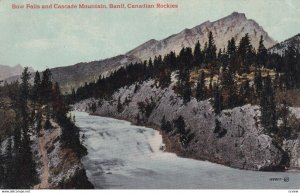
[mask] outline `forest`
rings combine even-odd
[[[201,46],[198,40],[194,48],[186,47],[182,48],[180,53],[171,52],[164,56],[157,56],[146,61],[121,67],[106,77],[101,76],[95,81],[81,86],[77,90],[73,89],[71,94],[62,95],[58,83],[52,81],[51,70],[47,69],[41,73],[37,71],[32,84],[30,80],[30,72],[25,68],[20,81],[9,83],[5,82],[0,84],[0,114],[5,118],[0,131],[0,170],[0,187],[9,188],[30,188],[39,181],[34,156],[31,150],[32,136],[38,136],[41,129],[51,129],[51,120],[56,121],[62,128],[62,135],[60,142],[63,146],[73,149],[80,158],[87,153],[85,148],[81,145],[79,138],[79,130],[74,123],[73,117],[68,116],[69,105],[88,98],[104,99],[109,100],[114,92],[123,87],[135,84],[137,90],[140,83],[152,79],[156,81],[156,86],[162,89],[171,86],[178,96],[182,98],[184,105],[188,104],[193,97],[199,101],[210,100],[217,116],[225,109],[230,109],[248,104],[259,105],[261,112],[261,122],[264,128],[264,132],[272,137],[280,150],[284,139],[294,139],[299,131],[299,124],[294,124],[289,120],[289,107],[299,105],[299,98],[289,99],[290,93],[298,93],[300,86],[300,53],[292,44],[282,56],[277,54],[269,53],[264,44],[262,36],[257,51],[251,44],[251,39],[247,33],[237,44],[234,38],[228,41],[227,48],[217,50],[211,31],[208,36],[208,42]],[[162,116],[161,127],[162,131],[167,133],[176,128],[176,132],[180,134],[180,140],[183,146],[187,145],[193,136],[185,128],[184,118],[179,117],[171,123]],[[150,106],[143,103],[139,104],[139,108],[147,114],[155,105],[155,101]],[[219,129],[217,121],[215,131],[220,138],[224,135],[224,131]],[[93,111],[97,109],[97,104],[91,107]],[[295,98],[298,94],[292,94]]]
[[[41,129],[52,130],[51,120],[57,122],[62,128],[62,135],[60,139],[61,145],[66,148],[70,148],[77,153],[77,157],[81,157],[87,153],[85,147],[82,146],[79,140],[79,130],[75,125],[71,117],[66,116],[69,109],[64,102],[64,97],[61,95],[58,83],[52,83],[51,72],[48,68],[42,73],[36,72],[33,84],[30,84],[30,74],[26,67],[22,74],[20,84],[18,81],[10,84],[6,83],[0,86],[0,95],[1,112],[4,118],[4,122],[10,119],[11,121],[0,129],[5,132],[0,133],[0,165],[0,187],[13,189],[26,188],[31,188],[40,181],[37,171],[37,165],[34,153],[32,151],[32,137],[40,135]],[[10,117],[4,116],[10,113]]]
[[[95,111],[97,106],[101,106],[101,99],[110,100],[113,93],[120,88],[135,84],[137,90],[140,83],[152,79],[156,81],[156,86],[162,89],[171,86],[178,96],[182,98],[184,105],[188,104],[192,97],[199,101],[210,100],[214,109],[216,115],[220,114],[224,109],[230,109],[248,104],[259,105],[261,112],[261,123],[264,128],[264,132],[272,137],[276,145],[280,150],[284,139],[295,139],[300,130],[299,125],[295,118],[290,118],[289,107],[300,105],[298,96],[300,83],[300,55],[299,50],[296,50],[294,45],[290,45],[283,55],[274,54],[269,52],[264,45],[264,41],[262,35],[257,50],[252,46],[250,37],[247,33],[237,44],[234,38],[228,41],[227,48],[217,50],[211,31],[208,36],[208,42],[201,46],[198,40],[194,48],[186,47],[182,48],[179,54],[171,52],[163,57],[159,55],[141,63],[130,64],[115,71],[108,77],[101,77],[95,82],[87,83],[75,90],[67,97],[68,103],[74,103],[89,98],[93,97],[100,100],[99,104],[93,104],[90,108],[91,111]],[[180,140],[183,146],[186,146],[193,136],[185,130],[185,123],[181,116],[171,122],[166,122],[163,117],[161,124],[161,129],[166,132],[174,131],[180,134]],[[155,101],[150,102],[146,100],[146,104],[142,102],[138,104],[141,111],[150,116],[152,108],[155,108]],[[215,132],[220,137],[224,136],[226,131],[220,129],[217,119],[216,124]],[[118,104],[118,111],[122,109],[122,104]],[[140,117],[137,117],[138,123],[140,122]]]

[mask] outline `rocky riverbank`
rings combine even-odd
[[[252,170],[263,170],[266,168],[276,168],[280,165],[284,155],[272,142],[272,138],[264,133],[260,121],[260,113],[259,106],[247,105],[226,110],[223,110],[218,116],[214,112],[210,100],[201,101],[199,102],[193,99],[188,103],[184,105],[182,99],[171,89],[172,85],[168,88],[163,89],[156,87],[155,82],[151,80],[142,84],[129,86],[122,88],[112,96],[111,100],[100,100],[90,99],[82,101],[74,105],[74,109],[94,113],[98,115],[127,120],[135,124],[145,125],[159,128],[164,115],[166,120],[171,122],[180,116],[184,118],[186,125],[186,130],[190,130],[194,137],[187,147],[182,147],[179,142],[177,135],[173,133],[169,134],[163,133],[164,141],[167,146],[167,150],[174,152],[181,156],[205,160],[226,165],[231,167]],[[284,147],[290,158],[289,163],[290,167],[300,167],[300,157],[299,138],[296,140],[285,141]],[[298,116],[296,109],[296,116]]]

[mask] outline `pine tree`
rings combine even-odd
[[[266,47],[265,49],[264,42],[262,34],[259,42],[259,46],[257,56],[257,67],[259,68],[263,66],[265,67],[267,63],[267,61],[268,53]]]
[[[198,78],[196,90],[196,99],[199,101],[204,100],[206,96],[205,89],[205,74],[203,70],[200,74],[200,76]]]
[[[183,117],[180,115],[178,118],[173,121],[174,122],[174,126],[176,130],[176,132],[180,134],[180,135],[184,135],[185,133],[185,129],[186,125]]]
[[[213,36],[211,30],[208,34],[208,45],[206,51],[206,62],[212,64],[214,67],[214,63],[216,62],[216,51],[217,51]]]
[[[203,64],[203,55],[201,51],[201,46],[199,41],[199,39],[195,45],[194,52],[194,65],[196,66],[200,66],[201,64],[202,62]]]
[[[40,92],[39,94],[40,90],[41,80],[39,71],[36,71],[34,79],[34,84],[32,90],[32,96],[33,102],[37,102],[40,98]]]
[[[52,89],[52,74],[50,70],[48,69],[47,69],[43,72],[43,76],[42,78],[40,91],[41,97],[44,103],[48,103],[50,100],[51,93]]]
[[[238,50],[238,54],[241,60],[241,64],[242,72],[244,73],[248,73],[250,68],[250,66],[253,60],[253,48],[250,42],[249,34],[247,33],[240,41]]]
[[[216,114],[220,114],[221,110],[222,112],[223,106],[223,98],[220,90],[218,85],[216,85],[214,89],[214,94],[213,107]]]
[[[254,80],[255,90],[257,97],[261,97],[262,89],[263,88],[262,79],[261,70],[257,70],[256,68],[255,73],[255,75]]]
[[[283,100],[279,110],[278,117],[282,122],[280,129],[280,132],[282,136],[288,139],[290,138],[291,134],[291,129],[288,124],[288,119],[290,112],[288,104],[286,100]]]
[[[64,116],[66,114],[67,110],[67,108],[65,104],[62,96],[60,90],[59,84],[56,82],[54,85],[52,92],[52,96],[51,98],[52,102],[52,106],[53,114],[56,116]]]
[[[17,183],[18,183],[15,178],[16,176],[14,164],[13,153],[12,143],[12,139],[10,138],[8,138],[8,139],[5,150],[5,156],[4,160],[5,164],[4,181],[4,187],[8,189],[16,188]]]
[[[184,104],[188,103],[191,99],[191,93],[192,95],[190,80],[190,74],[188,69],[187,68],[183,71],[187,71],[183,73],[185,74],[184,75],[181,89],[183,101]]]
[[[251,90],[249,80],[244,81],[240,86],[240,90],[239,93],[240,97],[240,101],[243,103],[241,104],[245,104],[250,103],[251,97]]]
[[[118,98],[117,109],[118,113],[121,113],[123,110],[123,106],[121,102],[121,98],[120,97]]]
[[[2,141],[0,141],[0,189],[4,187],[4,179],[5,181],[4,176],[5,178],[4,173],[4,157],[2,153]]]
[[[277,128],[276,121],[276,109],[275,98],[275,94],[273,90],[272,83],[270,76],[269,75],[264,79],[262,93],[260,99],[261,118],[261,122],[264,127],[266,132],[272,134],[276,134],[278,130]]]

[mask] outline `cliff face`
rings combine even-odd
[[[186,124],[187,130],[189,129],[195,136],[186,148],[180,146],[178,140],[178,136],[170,134],[163,134],[169,150],[173,151],[182,156],[206,160],[227,165],[231,167],[254,170],[259,170],[278,166],[282,158],[283,154],[279,149],[275,147],[270,136],[264,134],[260,122],[260,111],[258,106],[247,105],[229,110],[223,110],[219,116],[215,114],[209,100],[197,102],[194,98],[187,104],[183,106],[183,101],[175,94],[171,87],[164,89],[157,88],[154,81],[148,81],[138,86],[132,85],[121,89],[113,95],[112,100],[108,101],[99,101],[92,99],[82,101],[73,107],[77,110],[86,111],[94,103],[100,104],[95,113],[99,115],[125,119],[137,124],[137,120],[138,114],[144,124],[159,127],[163,116],[170,121],[176,119],[179,115],[183,116]],[[291,152],[291,158],[290,165],[293,167],[300,167],[299,152],[299,143],[295,140],[286,142],[286,149]],[[149,103],[153,100],[155,104],[153,109],[148,117],[141,113],[138,104],[140,102]],[[222,136],[215,132],[216,126],[216,119],[220,124],[219,130],[223,132]]]
[[[80,159],[75,152],[71,149],[65,148],[61,145],[60,141],[61,135],[61,127],[57,123],[52,120],[51,122],[52,128],[48,130],[42,129],[40,132],[39,136],[35,136],[33,147],[35,154],[36,159],[38,163],[38,172],[40,177],[40,183],[34,186],[35,189],[88,189],[93,188],[93,185],[89,182],[87,177],[82,163]]]

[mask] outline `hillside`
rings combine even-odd
[[[274,168],[280,164],[283,155],[272,142],[272,138],[264,133],[260,118],[261,114],[259,106],[246,105],[222,111],[220,115],[216,115],[212,105],[211,100],[199,101],[192,99],[189,103],[184,104],[182,99],[172,89],[173,85],[166,89],[156,88],[155,81],[151,80],[140,84],[137,91],[135,85],[125,87],[114,93],[111,100],[100,100],[90,99],[82,101],[74,105],[74,110],[87,111],[96,115],[105,116],[128,120],[136,124],[147,125],[159,129],[164,136],[164,141],[169,151],[174,152],[181,156],[194,158],[224,164],[236,168],[255,170],[263,170],[269,168]],[[187,147],[180,146],[179,135],[172,131],[169,133],[162,130],[161,125],[162,117],[171,122],[181,115],[185,121],[187,131],[194,136]],[[300,158],[299,143],[299,139],[294,140],[288,140],[284,143],[287,150],[292,152],[290,164],[291,167],[300,167],[299,156]],[[149,105],[151,100],[155,103],[150,113],[146,116],[141,109],[139,104],[143,102]],[[216,132],[217,125],[215,120],[219,121],[221,131],[224,131],[222,136]],[[91,110],[92,104],[100,104],[95,111]],[[299,119],[299,108],[293,110]],[[122,107],[119,111],[120,103]]]
[[[269,52],[271,53],[275,53],[281,55],[283,55],[288,48],[289,46],[293,46],[294,48],[299,50],[300,48],[300,34],[297,34],[297,35],[290,38],[273,46],[270,49],[269,47]]]

